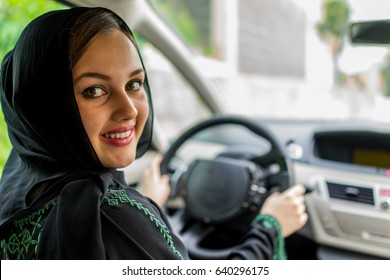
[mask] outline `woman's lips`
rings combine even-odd
[[[101,139],[105,142],[111,145],[122,147],[120,146],[125,146],[131,143],[134,137],[135,127],[136,126],[126,126],[128,127],[123,127],[113,130],[101,134]]]

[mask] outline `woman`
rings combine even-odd
[[[75,8],[67,10],[49,12],[37,18],[26,27],[13,50],[4,58],[1,70],[1,102],[13,149],[5,167],[0,184],[0,238],[2,259],[187,259],[188,255],[182,243],[171,230],[165,216],[156,203],[126,185],[123,174],[116,170],[128,165],[148,149],[151,141],[153,121],[153,112],[146,72],[131,32],[123,20],[109,10],[102,8]],[[265,228],[260,221],[255,223],[252,231],[243,242],[241,252],[234,252],[231,258],[271,258],[281,245],[276,237],[284,229],[292,232],[304,224],[305,217],[301,207],[294,220],[293,226],[278,228],[278,224],[273,217],[276,227]],[[299,194],[296,204],[289,202],[289,206],[303,205]],[[272,216],[278,207],[266,207]],[[277,199],[275,205],[280,205],[283,199]],[[301,193],[300,188],[296,187],[294,192]]]

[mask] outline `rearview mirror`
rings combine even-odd
[[[378,21],[369,21],[355,22],[350,25],[349,34],[351,42],[357,44],[363,44],[386,45],[390,45],[390,20],[380,20]]]

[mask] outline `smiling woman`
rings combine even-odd
[[[76,8],[67,10],[49,12],[32,21],[22,33],[14,49],[4,58],[1,69],[1,102],[6,119],[13,148],[0,183],[0,226],[1,259],[177,259],[186,258],[186,252],[182,243],[171,231],[164,215],[157,205],[126,184],[122,173],[115,169],[130,163],[145,152],[150,146],[153,115],[150,93],[145,71],[131,32],[122,19],[109,10],[102,8]],[[69,46],[85,33],[79,33],[79,24],[86,26],[85,21],[92,28],[91,37],[79,56],[69,55]],[[100,73],[91,77],[88,73]],[[96,22],[103,23],[97,27]],[[23,237],[29,235],[28,241]]]

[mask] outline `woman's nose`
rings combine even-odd
[[[126,91],[122,90],[123,91],[117,91],[114,93],[114,97],[112,100],[114,109],[113,112],[113,118],[116,120],[133,119],[137,116],[138,112],[138,111],[133,101]]]

